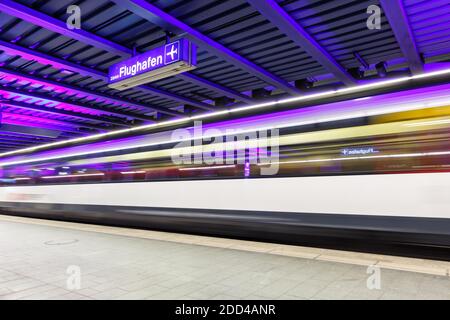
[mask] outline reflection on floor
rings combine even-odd
[[[0,216],[0,299],[450,299],[450,263],[308,248],[157,232],[4,216]]]

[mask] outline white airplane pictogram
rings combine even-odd
[[[172,61],[173,59],[174,61],[174,55],[178,53],[178,51],[179,50],[175,49],[175,45],[173,45],[172,44],[171,49],[168,53],[167,51],[167,55],[170,55]]]

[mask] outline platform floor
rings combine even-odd
[[[290,246],[139,230],[5,216],[0,216],[0,300],[5,299],[450,299],[450,262],[433,261]],[[373,270],[380,275],[380,288],[369,289],[367,283],[377,286]]]

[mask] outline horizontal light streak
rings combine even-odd
[[[433,156],[450,155],[450,151],[439,151],[437,152],[416,153],[400,154],[392,154],[386,155],[368,156],[350,157],[328,158],[319,159],[299,160],[271,162],[263,164],[259,163],[258,162],[258,166],[278,164],[288,164],[309,163],[322,162],[337,161],[360,160],[369,159],[392,158],[416,157]]]
[[[417,123],[405,124],[405,126],[410,127],[428,126],[438,125],[443,124],[450,124],[450,119],[440,119],[442,120],[438,120],[426,121]]]
[[[191,171],[208,170],[218,169],[229,168],[234,168],[237,166],[235,165],[223,165],[219,166],[208,166],[198,167],[184,168],[180,168],[177,170],[182,171]]]
[[[279,145],[324,141],[329,140],[329,137],[338,138],[351,138],[367,136],[374,136],[384,134],[400,133],[414,131],[421,131],[420,126],[412,127],[409,131],[405,129],[407,124],[412,124],[422,122],[421,120],[409,120],[397,122],[376,124],[354,127],[334,129],[279,136]],[[58,159],[71,157],[92,155],[102,152],[110,152],[119,150],[123,151],[136,148],[153,146],[168,143],[173,143],[192,140],[186,137],[185,139],[160,141],[152,143],[137,144],[127,147],[117,147],[106,149],[96,150],[85,152],[76,153],[32,159],[20,160],[4,163],[0,163],[1,166],[7,166],[19,164],[24,164],[32,162],[43,162]],[[188,152],[192,154],[204,151],[212,151],[216,147],[214,145],[205,145],[193,147],[182,148],[178,148],[179,151]],[[254,128],[246,130],[239,130],[238,133],[243,133],[268,130],[273,129],[273,125],[262,128]],[[228,150],[236,147],[235,142],[224,142],[223,150]],[[214,138],[222,134],[213,134],[211,135],[202,135],[202,138]],[[123,160],[128,159],[124,154],[112,157],[120,158]],[[267,147],[263,140],[259,140],[259,147]],[[273,140],[269,137],[266,142],[273,146]],[[259,139],[247,141],[250,145]],[[80,164],[79,160],[68,164]],[[277,124],[276,128],[284,127]],[[339,135],[343,132],[347,133],[344,135]],[[446,125],[443,122],[441,126]],[[325,120],[330,120],[330,117]],[[155,151],[151,151],[153,154]]]
[[[95,163],[101,163],[121,161],[148,160],[156,158],[162,158],[171,156],[174,152],[179,155],[182,154],[198,154],[206,152],[210,153],[214,151],[240,150],[257,146],[261,148],[277,145],[281,146],[322,142],[354,138],[372,137],[389,134],[399,134],[409,132],[418,132],[426,130],[420,127],[405,128],[405,123],[413,123],[421,120],[408,120],[406,121],[367,125],[354,127],[342,128],[291,134],[283,135],[278,138],[272,138],[251,140],[247,140],[246,143],[236,143],[232,141],[220,143],[219,146],[215,144],[182,147],[174,149],[164,149],[151,151],[130,153],[112,156],[107,156],[95,158],[91,158],[69,161],[68,164],[77,166]],[[439,126],[445,127],[443,124]]]
[[[50,176],[46,176],[40,177],[43,179],[55,179],[64,178],[81,177],[98,176],[103,176],[106,174],[102,173],[94,173],[90,174],[82,174],[66,175]]]
[[[386,108],[380,108],[377,110],[369,112],[363,110],[346,114],[342,114],[336,117],[332,117],[326,116],[322,118],[318,117],[311,120],[307,120],[282,124],[270,125],[258,127],[254,127],[243,130],[235,130],[235,134],[242,134],[260,131],[266,131],[274,129],[279,129],[317,123],[341,120],[360,117],[381,115],[387,113],[401,112],[405,111],[403,103],[399,106]],[[69,153],[58,155],[44,157],[40,158],[20,160],[8,162],[0,163],[0,166],[6,166],[36,162],[40,162],[71,157],[93,155],[97,153],[110,152],[121,150],[122,151],[143,147],[148,147],[171,143],[176,143],[191,140],[191,136],[187,138],[174,140],[170,139],[148,143],[135,144],[126,146],[114,147],[106,149],[96,149],[92,151],[88,151]],[[419,103],[417,107],[422,108],[440,107],[445,101],[437,100],[436,105],[428,103],[424,106]],[[205,139],[219,137],[224,133],[216,133],[214,134],[202,134],[200,138]],[[408,107],[416,107],[417,104],[406,103]],[[410,120],[413,121],[420,121],[418,120]]]
[[[126,171],[122,172],[119,172],[124,175],[133,174],[142,174],[147,172],[145,171]]]
[[[35,151],[50,147],[60,146],[71,143],[88,141],[100,138],[105,137],[138,131],[144,129],[148,129],[166,126],[178,123],[188,122],[192,120],[199,120],[218,116],[229,113],[237,113],[254,109],[259,109],[275,105],[308,100],[349,93],[362,91],[379,87],[384,87],[417,79],[430,78],[441,75],[450,74],[450,69],[444,69],[439,71],[430,72],[419,75],[408,76],[395,79],[369,83],[345,88],[318,93],[279,100],[275,100],[270,102],[244,106],[231,109],[217,111],[195,116],[189,116],[157,123],[149,124],[126,129],[117,130],[99,134],[56,142],[12,151],[5,152],[0,154],[0,157],[16,154],[29,151]]]

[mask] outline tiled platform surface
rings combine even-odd
[[[450,299],[450,263],[310,248],[148,231],[4,216],[0,216],[0,299]],[[369,289],[366,282],[373,283],[374,274],[368,273],[368,266],[380,266],[380,289]],[[69,288],[68,283],[73,284],[73,276],[67,272],[74,266],[80,270],[80,288]]]

